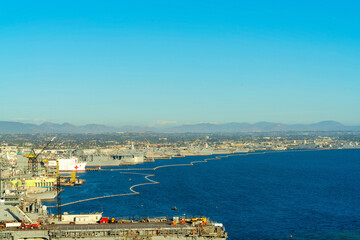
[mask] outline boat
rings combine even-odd
[[[114,166],[129,165],[133,165],[140,164],[144,163],[144,154],[141,152],[124,152],[120,154],[112,155],[90,156],[86,157],[86,161],[88,164],[88,166],[93,166],[91,167],[100,166]]]
[[[68,158],[62,158],[55,160],[49,160],[49,166],[56,167],[57,162],[58,160],[59,166],[59,171],[62,172],[67,172],[78,171],[76,172],[84,171],[87,164],[87,162],[80,162],[78,158],[76,157],[72,157]]]

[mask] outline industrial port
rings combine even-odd
[[[14,148],[10,145],[2,145],[1,177],[0,182],[0,239],[10,239],[14,240],[29,239],[121,239],[227,239],[227,234],[223,225],[212,221],[205,217],[172,216],[151,218],[147,217],[139,218],[120,218],[116,216],[103,216],[103,213],[87,213],[69,214],[60,210],[63,205],[61,201],[61,195],[67,193],[61,187],[66,186],[82,186],[86,182],[77,176],[78,172],[89,170],[102,170],[98,168],[90,168],[96,166],[131,165],[143,163],[147,161],[143,152],[135,150],[134,146],[120,154],[108,156],[85,155],[83,150],[65,150],[50,148],[56,138],[51,138],[40,148],[19,153],[24,150],[20,148]],[[50,214],[48,207],[41,202],[51,199],[56,200],[57,214]],[[87,164],[91,167],[86,169]]]
[[[136,186],[159,183],[150,178],[154,174],[142,173],[131,173],[144,175],[147,183],[133,185],[128,193],[85,199],[70,203],[61,203],[61,195],[66,193],[62,187],[67,186],[77,186],[86,187],[86,181],[79,178],[78,173],[89,171],[110,171],[105,167],[114,166],[140,165],[146,162],[152,162],[158,159],[170,159],[178,157],[201,155],[215,155],[212,160],[220,160],[219,155],[234,154],[253,154],[259,151],[312,150],[352,148],[359,148],[359,140],[357,136],[313,136],[309,135],[285,136],[225,136],[203,135],[160,136],[156,138],[142,134],[132,134],[126,135],[95,135],[93,140],[86,139],[78,140],[79,136],[73,137],[59,135],[61,142],[53,137],[45,135],[20,136],[14,135],[1,136],[2,140],[0,147],[1,166],[0,203],[0,239],[127,239],[227,239],[227,234],[223,225],[213,221],[204,216],[190,217],[184,215],[151,218],[147,217],[137,218],[132,217],[120,218],[116,216],[103,216],[103,212],[70,214],[62,211],[61,207],[85,201],[95,201],[102,198],[135,195],[140,193],[132,189]],[[145,168],[140,166],[131,170],[147,171],[176,165],[169,160],[169,165],[164,165],[153,168]],[[42,203],[47,200],[53,200],[57,202],[56,206],[46,206]],[[55,207],[57,214],[50,214],[49,207]],[[188,164],[178,164],[182,166],[196,164],[196,161]],[[123,140],[124,136],[131,140]]]

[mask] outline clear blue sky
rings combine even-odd
[[[69,122],[74,124],[101,123],[116,126],[128,124],[150,125],[169,122],[186,123],[209,122],[247,122],[268,121],[286,123],[311,123],[324,120],[336,120],[348,125],[360,124],[360,1],[286,1],[186,1],[136,1],[26,1],[19,1],[1,1],[0,9],[0,120]]]

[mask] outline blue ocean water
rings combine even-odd
[[[290,239],[291,234],[293,239],[360,239],[360,150],[328,150],[324,151],[294,151],[242,154],[231,155],[219,160],[212,160],[205,163],[197,163],[191,166],[166,167],[153,170],[134,172],[156,174],[151,178],[160,184],[141,186],[134,189],[141,193],[137,195],[100,199],[66,206],[61,209],[70,213],[103,211],[105,216],[115,217],[126,216],[155,216],[204,215],[224,224],[229,235],[229,239]],[[118,171],[82,172],[79,177],[88,180],[82,187],[66,187],[62,195],[62,203],[65,203],[88,198],[130,192],[129,187],[135,184],[148,182],[143,175],[123,174]],[[171,164],[182,164],[214,157],[212,156],[194,156],[196,157],[175,158],[171,160],[158,160],[154,163],[147,163],[139,166],[127,167],[114,167],[110,169],[147,168]],[[179,208],[176,212],[170,209],[175,206]]]

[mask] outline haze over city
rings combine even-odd
[[[133,1],[129,2],[63,1],[52,2],[44,1],[18,2],[3,2],[0,11],[0,55],[1,121],[14,121],[36,123],[49,122],[62,123],[67,122],[78,125],[98,123],[114,126],[119,126],[132,124],[149,126],[209,122],[221,123],[270,121],[290,124],[299,123],[307,124],[327,120],[338,121],[346,125],[359,125],[360,113],[357,109],[360,98],[359,92],[360,88],[359,74],[360,56],[359,3],[355,1],[332,1],[320,2],[298,1],[205,1]]]

